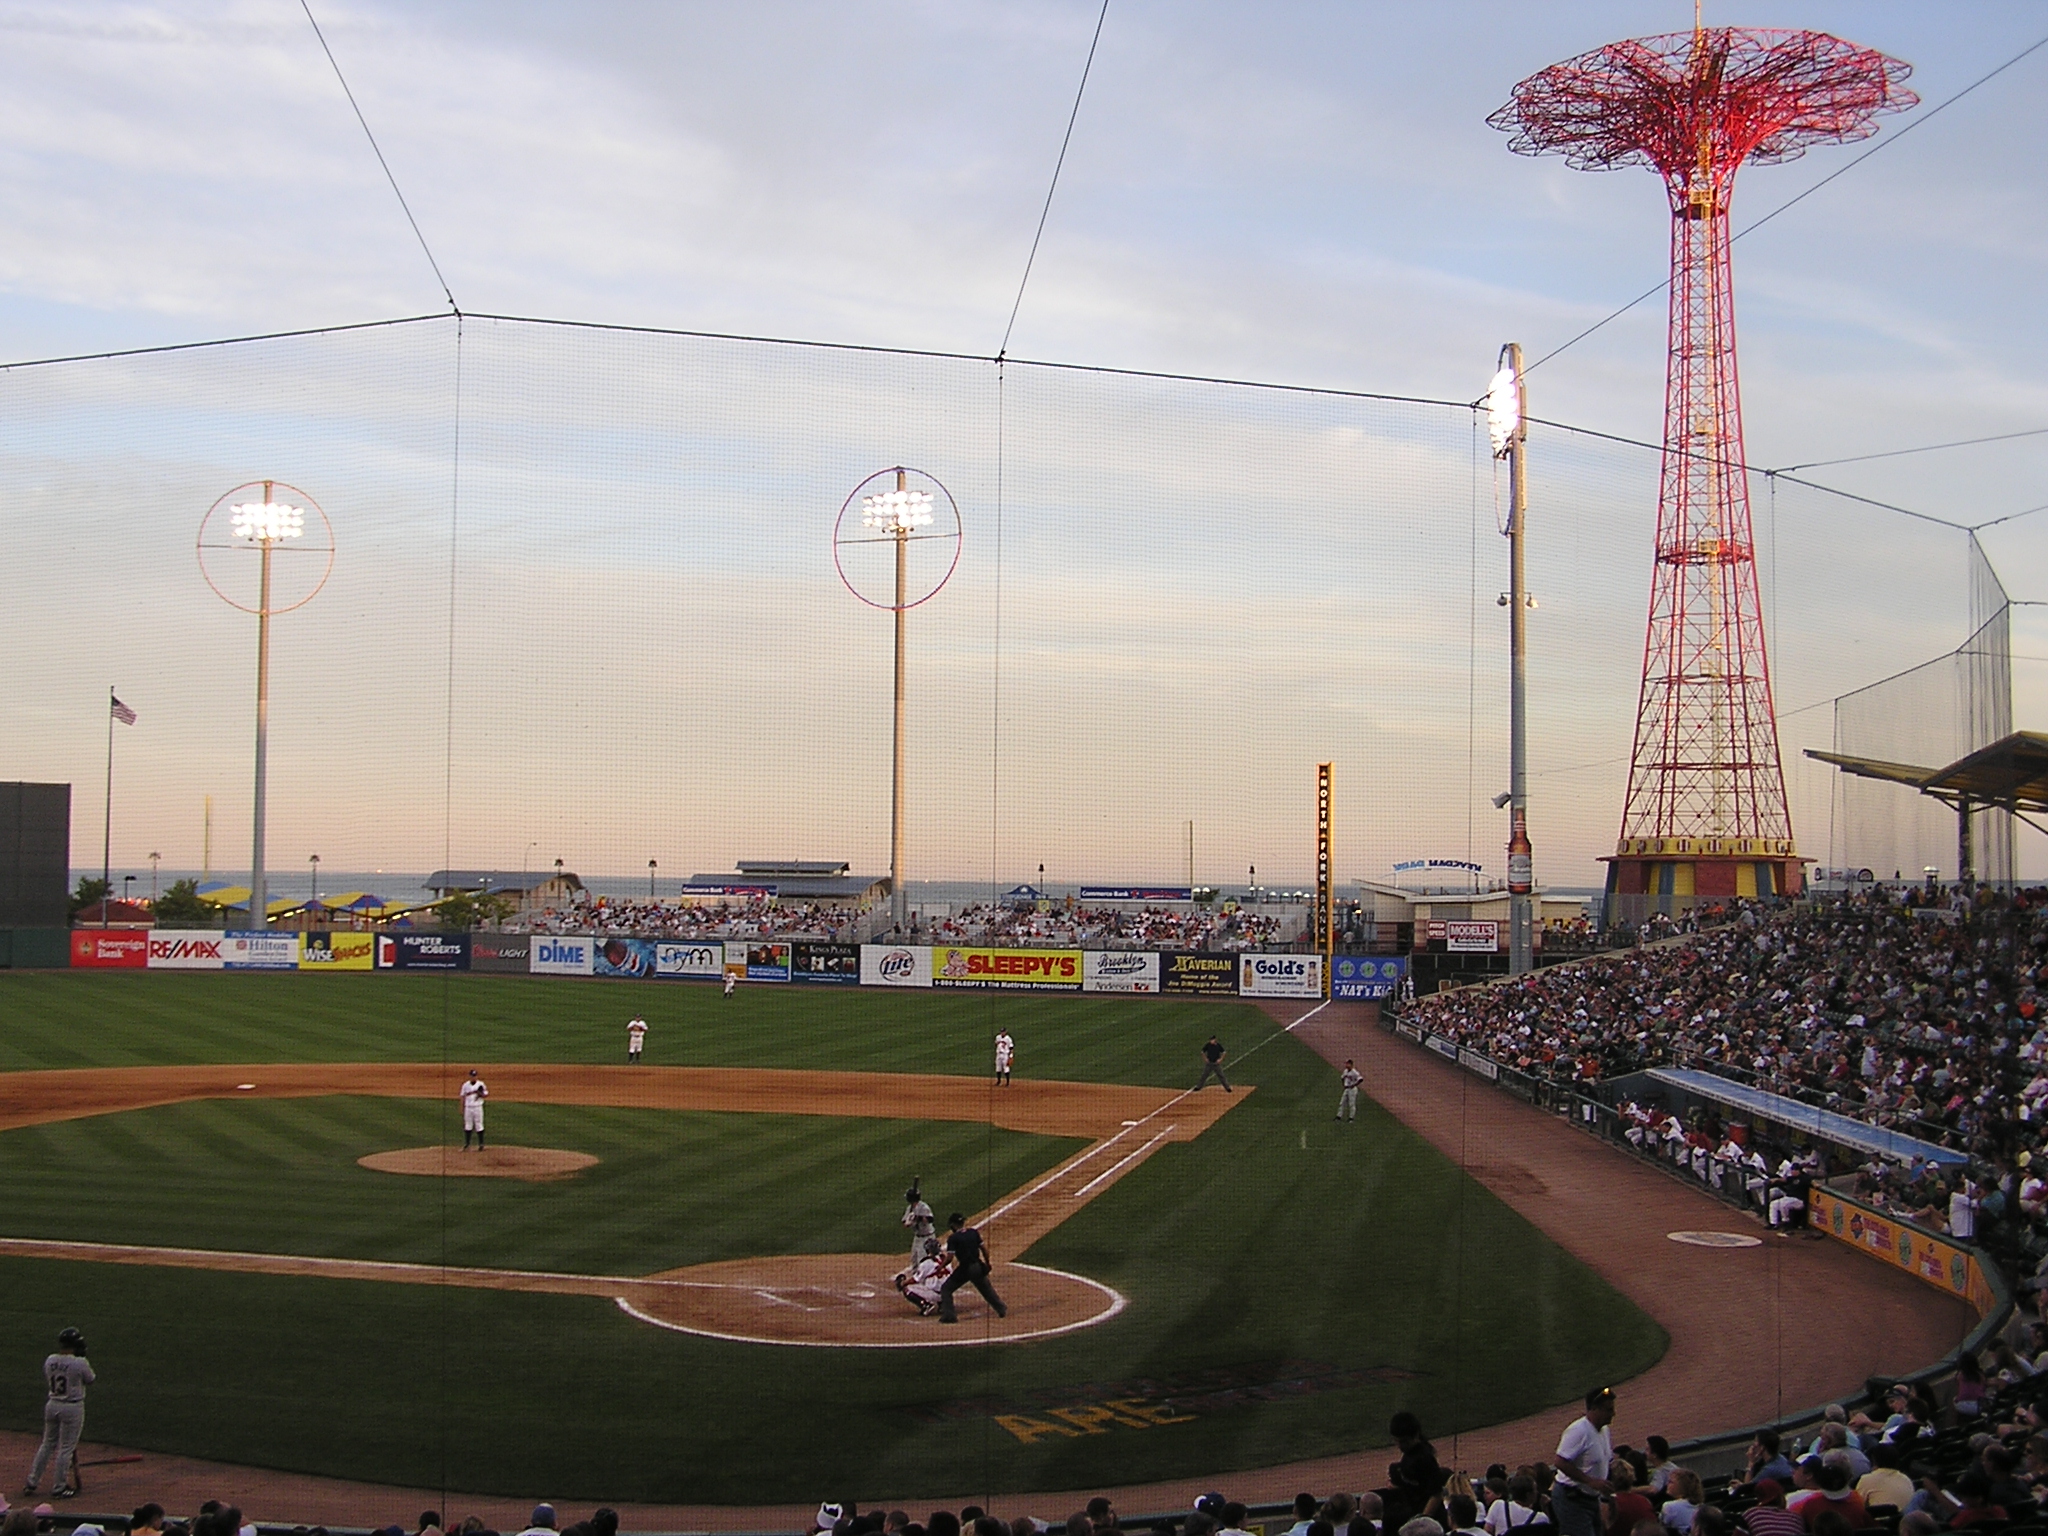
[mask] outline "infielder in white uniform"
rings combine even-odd
[[[1341,1078],[1342,1089],[1336,1118],[1340,1121],[1355,1121],[1357,1114],[1357,1105],[1359,1089],[1363,1079],[1352,1060],[1347,1058]]]
[[[484,1146],[484,1101],[488,1096],[488,1088],[481,1079],[477,1069],[471,1069],[468,1078],[460,1086],[459,1092],[462,1103],[464,1150],[469,1150],[473,1135],[476,1149],[480,1152]]]
[[[643,1018],[636,1016],[627,1025],[628,1041],[628,1064],[639,1064],[648,1028]]]
[[[1014,1059],[1015,1043],[1007,1029],[999,1030],[994,1042],[995,1080],[998,1085],[1009,1086],[1011,1082],[1011,1071]]]
[[[54,1453],[55,1498],[70,1498],[79,1491],[80,1481],[75,1456],[83,1425],[85,1388],[95,1382],[95,1374],[85,1359],[86,1342],[77,1328],[67,1328],[58,1336],[58,1352],[47,1356],[43,1367],[48,1396],[44,1408],[44,1432],[22,1495],[33,1496]]]

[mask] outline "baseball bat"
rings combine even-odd
[[[142,1462],[145,1458],[140,1453],[120,1456],[81,1461],[76,1464],[80,1466],[99,1466],[136,1463]]]

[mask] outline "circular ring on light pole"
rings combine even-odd
[[[227,604],[252,615],[288,613],[310,602],[324,587],[334,567],[336,547],[332,524],[322,508],[307,494],[283,481],[247,481],[219,497],[202,519],[196,544],[198,562],[207,585]],[[221,563],[230,555],[261,552],[261,542],[234,536],[221,526],[230,507],[250,492],[266,494],[273,502],[281,496],[317,516],[325,543],[308,545],[273,540],[272,553],[288,553],[319,560],[320,572],[303,595],[280,602],[274,594],[269,609],[237,599],[224,586],[228,567]]]
[[[895,466],[870,475],[853,489],[842,505],[833,530],[833,558],[840,578],[851,594],[867,605],[889,611],[905,611],[930,600],[946,585],[957,569],[963,536],[960,509],[948,489],[934,475],[904,466]],[[945,571],[920,595],[906,598],[900,605],[894,600],[879,600],[863,592],[848,573],[842,551],[850,546],[894,545],[900,538],[909,543],[950,541],[952,549]],[[906,489],[922,490],[931,497],[933,509],[944,514],[928,531],[903,534],[871,533],[860,526],[858,503],[880,480],[900,474],[906,478]],[[849,533],[846,524],[850,513],[856,514],[855,528]],[[945,517],[950,517],[950,531],[942,526]]]

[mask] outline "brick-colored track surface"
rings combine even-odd
[[[1371,1005],[1279,1005],[1266,1010],[1328,1060],[1358,1059],[1370,1095],[1653,1316],[1671,1335],[1671,1348],[1657,1366],[1619,1388],[1617,1440],[1661,1432],[1673,1440],[1738,1427],[1856,1391],[1867,1375],[1917,1369],[1949,1352],[1975,1322],[1967,1308],[1911,1278],[1819,1238],[1780,1238],[1699,1190],[1643,1164],[1377,1027]],[[334,1525],[406,1524],[423,1508],[482,1515],[500,1530],[519,1530],[540,1488],[515,1498],[451,1496],[152,1454],[137,1465],[89,1466],[79,1512],[121,1513],[148,1497],[188,1514],[205,1497],[233,1499],[253,1518]],[[1218,1485],[1245,1501],[1285,1500],[1297,1491],[1373,1487],[1384,1480],[1384,1449],[1349,1456],[1179,1482],[996,1498],[989,1503],[1004,1517],[1026,1512],[1057,1520],[1094,1492],[1108,1492],[1125,1512],[1188,1508],[1198,1494]],[[1468,1469],[1547,1456],[1575,1409],[1560,1409],[1436,1442],[1444,1462]],[[810,1506],[620,1506],[629,1531],[802,1530],[816,1509]],[[1739,1230],[1766,1238],[1756,1249],[1704,1249],[1670,1242],[1667,1232],[1692,1229]],[[981,1500],[971,1467],[954,1484],[908,1502],[914,1513]],[[0,1126],[57,1117],[13,1096],[15,1074],[0,1076]],[[229,1092],[254,1069],[225,1068],[158,1103]],[[958,1093],[932,1095],[946,1118],[978,1118],[989,1093]],[[25,1468],[36,1437],[0,1433],[0,1452]],[[454,1077],[424,1066],[420,1097],[452,1092]],[[493,1097],[506,1097],[507,1071],[560,1075],[561,1068],[492,1069]],[[273,1093],[393,1091],[381,1089],[268,1085]],[[88,1441],[80,1453],[87,1462],[128,1452]],[[799,1112],[790,1101],[742,1107],[728,1102],[703,1107]],[[73,1073],[84,1092],[119,1073]],[[1158,1107],[1165,1094],[1130,1089],[1151,1099],[1133,1120]],[[1098,1119],[1069,1133],[1099,1136]]]

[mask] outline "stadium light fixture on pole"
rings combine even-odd
[[[959,509],[947,489],[931,475],[900,466],[874,474],[855,488],[843,504],[833,534],[835,563],[847,588],[865,603],[892,611],[894,623],[890,869],[892,926],[902,930],[909,918],[903,854],[905,828],[906,619],[908,610],[934,597],[957,569],[961,531]],[[848,567],[847,555],[859,545],[892,545],[893,565],[892,597],[886,600],[863,591]],[[951,557],[934,579],[918,579],[916,596],[910,574],[910,545],[923,541],[951,542]],[[858,501],[860,534],[851,533],[846,524]],[[941,498],[951,526],[939,527]],[[870,490],[881,481],[885,488]]]
[[[1526,512],[1526,403],[1520,344],[1505,344],[1487,396],[1490,441],[1495,457],[1507,459],[1509,470],[1508,536],[1510,544],[1510,592],[1501,600],[1509,608],[1511,653],[1510,712],[1510,833],[1508,845],[1509,936],[1509,974],[1526,975],[1532,966],[1533,852],[1527,832],[1526,711],[1526,616],[1531,604],[1526,591],[1524,551]]]
[[[160,852],[153,851],[148,855],[152,868],[152,878],[151,901],[153,907],[158,899],[158,868],[161,857]]]
[[[657,860],[651,857],[648,862],[649,880],[649,898],[650,902],[654,901],[657,864]]]
[[[257,703],[249,919],[252,929],[269,926],[265,845],[267,813],[267,768],[270,626],[271,616],[304,606],[321,590],[333,568],[335,549],[332,528],[323,510],[303,492],[272,479],[239,486],[217,500],[201,522],[197,551],[203,576],[225,602],[258,616]],[[254,606],[238,594],[241,585],[228,569],[252,551],[260,558]],[[283,594],[276,589],[274,558],[280,552],[302,553],[301,578],[287,582]],[[324,544],[304,544],[310,510],[324,538]],[[225,511],[228,525],[224,535],[216,525],[216,517]],[[258,491],[261,499],[250,499],[244,494]],[[314,563],[320,568],[316,578],[309,573]]]
[[[309,905],[317,904],[318,896],[318,889],[317,885],[320,856],[316,853],[309,854],[310,880],[310,888]]]

